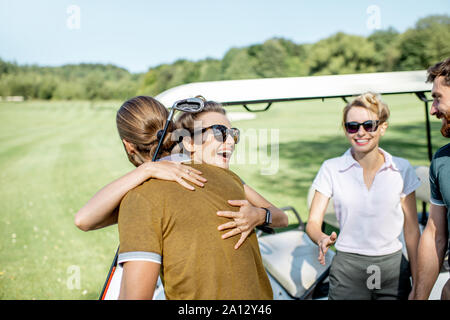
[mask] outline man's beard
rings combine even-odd
[[[450,114],[449,114],[438,112],[438,114],[436,115],[439,119],[443,119],[443,123],[440,131],[443,136],[447,138],[450,138]]]

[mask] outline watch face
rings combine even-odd
[[[270,209],[269,211],[266,207],[265,209],[266,211],[266,215],[265,224],[267,225],[272,223],[272,215],[270,211]]]

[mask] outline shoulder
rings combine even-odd
[[[188,164],[191,166],[196,169],[200,170],[205,178],[210,179],[220,180],[223,179],[231,179],[236,181],[240,184],[244,184],[241,178],[235,173],[229,169],[227,169],[216,166],[203,163],[204,164]]]
[[[331,158],[324,161],[323,162],[321,166],[321,168],[333,171],[335,170],[339,170],[343,165],[345,165],[348,159],[346,157],[348,156],[344,154],[344,155],[337,157]]]
[[[176,183],[170,184],[172,182],[152,179],[131,190],[125,195],[120,204],[119,211],[119,225],[141,223],[145,224],[150,222],[150,217],[157,219],[161,218],[164,214],[165,210],[164,209],[167,203],[167,199],[173,196],[180,197],[177,191],[184,188],[176,188]]]
[[[408,160],[404,158],[391,155],[390,153],[385,150],[381,148],[378,149],[384,154],[385,158],[385,161],[388,165],[390,161],[391,162],[390,164],[396,169],[402,172],[413,170],[414,170],[413,166],[411,164]]]
[[[392,156],[392,163],[401,171],[407,170],[410,169],[414,169],[409,161],[409,160],[400,157]]]
[[[341,157],[336,157],[328,159],[327,159],[324,161],[323,161],[322,165],[327,166],[337,166],[343,162],[344,158],[344,156],[339,156]]]
[[[161,180],[155,179],[150,179],[138,186],[129,191],[125,196],[121,202],[126,202],[135,201],[139,203],[150,205],[156,205],[164,198],[168,191],[177,189],[177,183],[170,181]],[[154,199],[158,199],[158,201],[153,201]]]
[[[450,144],[447,144],[436,151],[436,152],[433,156],[430,167],[430,175],[438,176],[440,171],[445,172],[449,172],[450,168]]]
[[[345,167],[347,162],[342,157],[337,157],[325,160],[321,165],[319,171],[318,171],[314,180],[314,183],[319,184],[325,181],[329,181],[334,180],[333,176],[334,177]]]
[[[450,143],[442,147],[437,150],[433,157],[433,160],[443,157],[449,157],[450,155]]]
[[[227,174],[233,179],[240,183],[240,184],[244,185],[245,183],[237,174],[232,171],[228,169],[226,173],[224,174]]]
[[[394,170],[397,170],[402,177],[408,183],[420,183],[416,170],[407,159],[399,157],[392,157],[392,159],[391,159]]]

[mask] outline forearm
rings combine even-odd
[[[318,244],[320,240],[327,237],[327,235],[326,234],[322,232],[322,228],[321,223],[317,223],[319,222],[313,220],[309,220],[306,226],[306,232],[310,239],[316,244]]]
[[[288,226],[288,218],[286,213],[282,210],[274,205],[258,193],[248,185],[244,185],[244,189],[245,191],[246,197],[250,204],[257,208],[266,208],[271,211],[272,217],[272,224],[269,226],[275,228]],[[260,210],[258,226],[263,224],[265,220],[265,210]]]
[[[410,263],[411,275],[412,275],[413,283],[415,283],[417,279],[418,270],[417,272],[418,263],[417,258],[418,260],[418,248],[420,236],[420,232],[418,228],[417,229],[413,228],[407,228],[406,226],[404,234],[409,263]]]
[[[247,217],[250,222],[249,224],[256,227],[261,226],[265,223],[266,219],[266,212],[264,208],[268,209],[272,215],[272,223],[268,226],[272,228],[277,228],[284,227],[288,226],[288,217],[284,211],[272,205],[266,206],[257,206],[250,202],[251,208],[249,212],[248,210]]]
[[[435,234],[432,231],[425,229],[419,241],[417,259],[417,276],[415,284],[414,282],[415,299],[428,299],[435,282],[439,274],[441,265],[442,265],[446,249],[446,241],[442,239],[436,238]]]
[[[310,238],[314,243],[318,244],[321,239],[328,237],[329,236],[322,232],[322,226],[325,213],[330,198],[317,191],[315,191],[311,204],[308,220],[306,226],[306,232]]]
[[[272,215],[272,224],[269,226],[275,228],[284,227],[288,226],[288,218],[285,212],[277,207],[273,205],[271,205],[271,206],[267,208],[271,211]]]
[[[115,210],[119,205],[122,199],[128,191],[143,183],[145,181],[151,177],[152,172],[146,164],[144,164],[109,184],[96,193],[77,213],[75,217],[75,223],[77,227],[84,231],[93,230],[117,223],[117,212]]]
[[[416,203],[415,192],[413,191],[405,197],[401,199],[401,204],[404,215],[404,225],[403,229],[406,246],[413,282],[414,283],[417,278],[417,253],[420,236],[420,232],[417,217],[417,210]]]

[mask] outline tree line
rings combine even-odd
[[[0,60],[0,96],[11,96],[20,95],[26,98],[47,99],[119,99],[123,100],[139,94],[154,95],[175,86],[191,82],[279,77],[324,75],[375,72],[418,70],[425,69],[431,65],[450,56],[450,17],[446,15],[436,15],[422,18],[411,28],[401,34],[392,28],[376,31],[367,37],[351,35],[340,32],[312,44],[297,44],[284,38],[272,38],[263,43],[228,50],[222,59],[207,58],[199,61],[180,60],[150,68],[147,73],[133,74],[122,68],[113,65],[91,64],[64,65],[60,67],[20,66],[15,63]]]
[[[135,95],[139,87],[139,82],[142,75],[136,74],[132,74],[125,69],[110,64],[106,65],[100,64],[88,64],[66,65],[60,67],[20,66],[14,63],[6,62],[0,59],[0,96],[24,96],[25,98],[46,99],[85,100],[114,99],[120,99]]]

